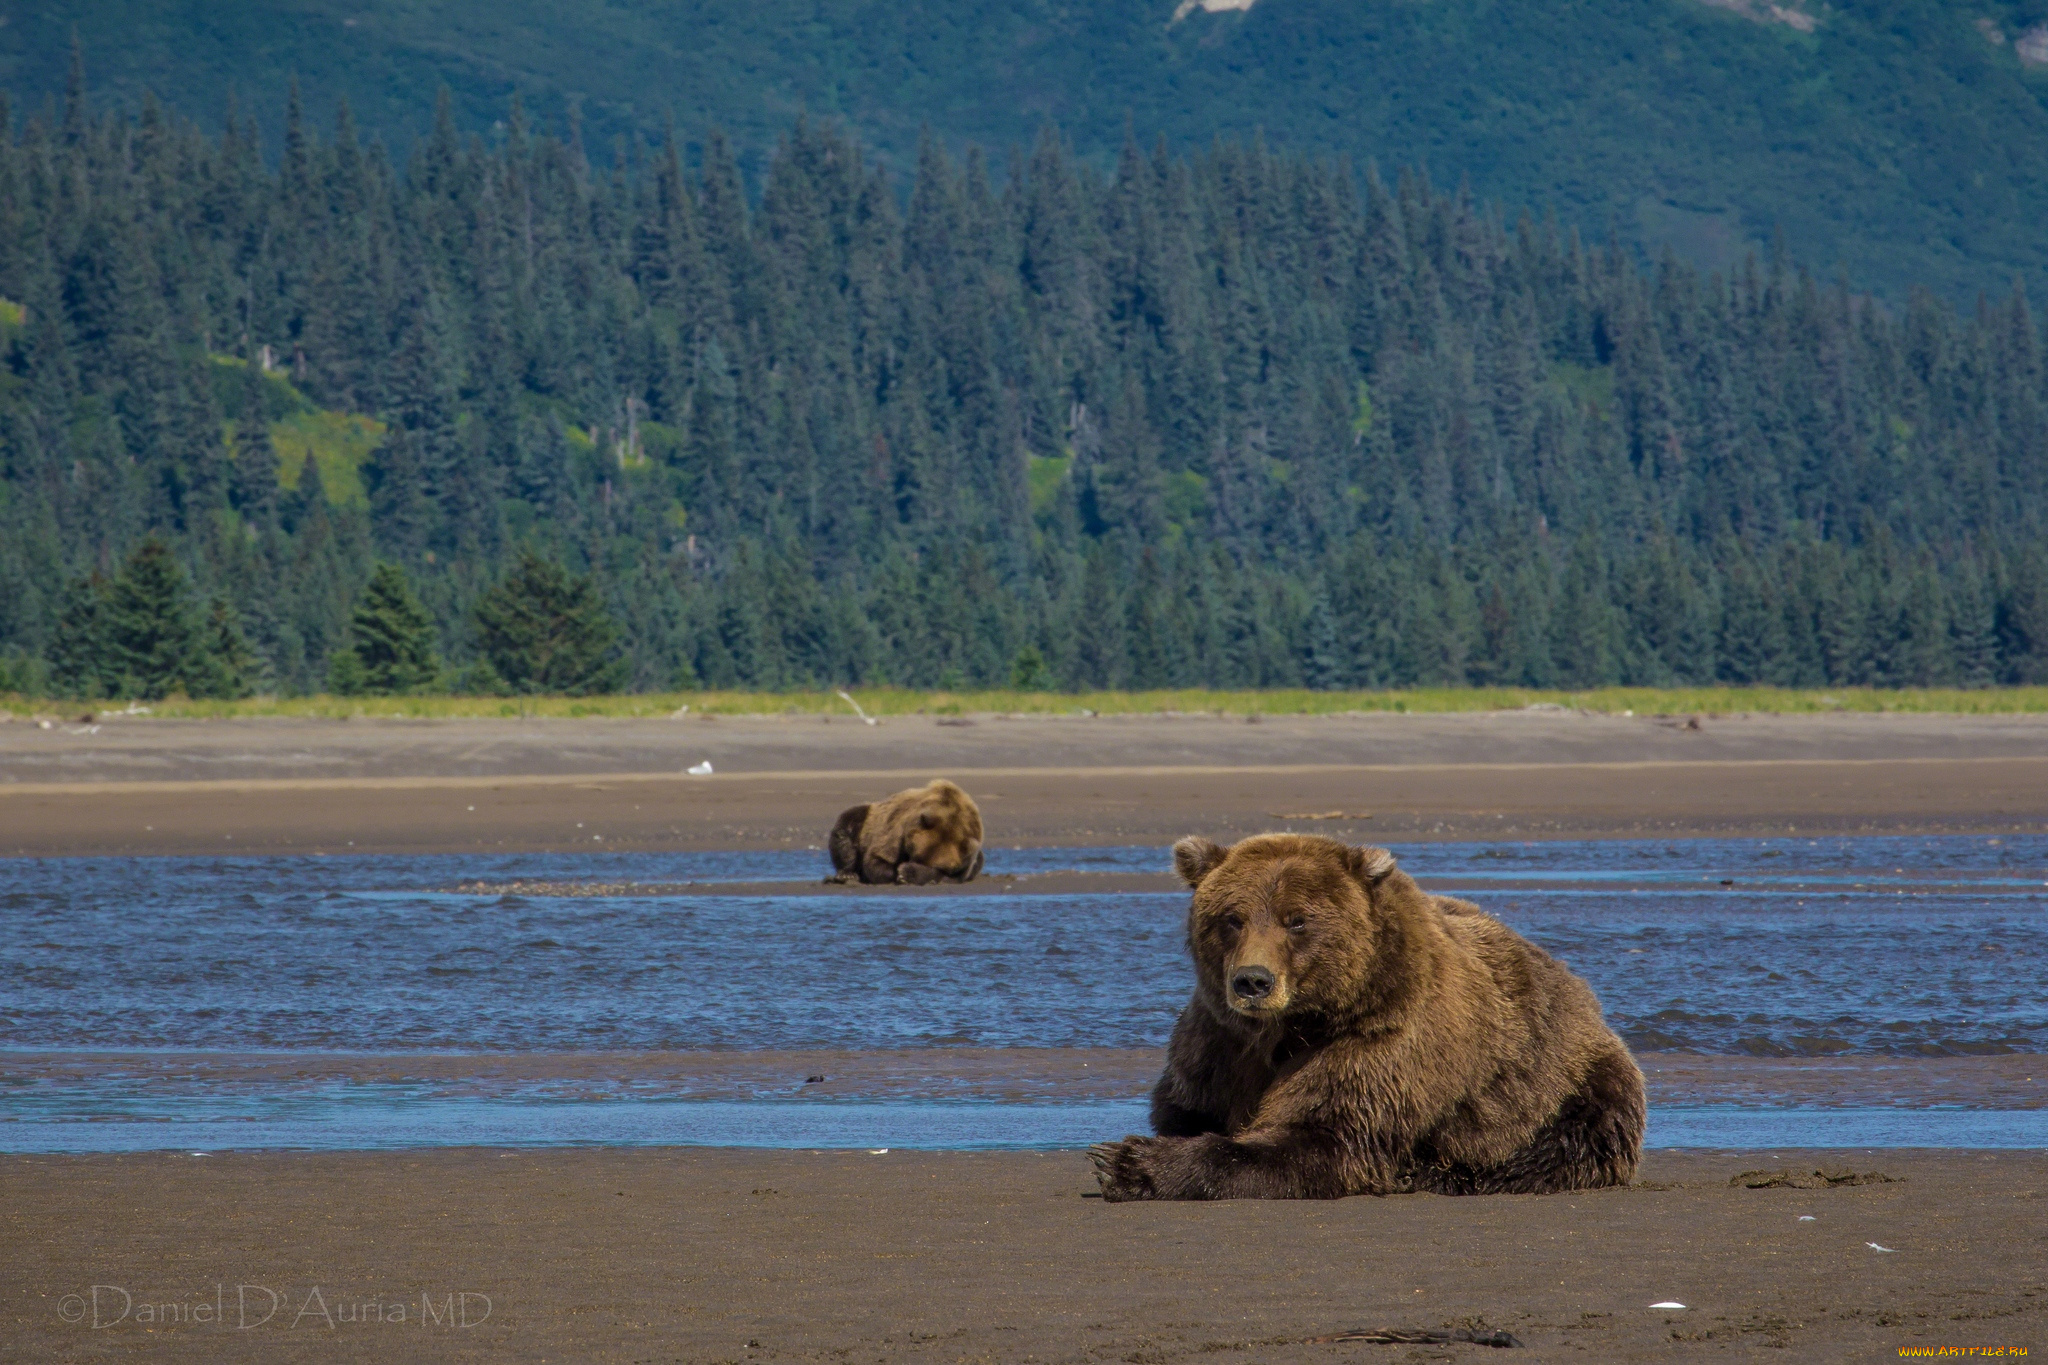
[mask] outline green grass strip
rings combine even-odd
[[[1539,708],[1612,715],[1810,714],[1845,711],[1944,714],[2048,714],[2048,685],[1981,689],[1921,688],[1605,688],[1579,692],[1524,689],[1428,688],[1348,692],[1179,690],[1064,693],[1005,691],[932,691],[886,688],[851,689],[852,697],[872,716],[1000,714],[1044,715],[1333,715],[1375,712],[1442,714]],[[199,701],[176,698],[146,704],[147,716],[172,719],[283,718],[642,718],[687,715],[854,715],[846,700],[830,691],[755,692],[723,691],[571,697],[260,697],[231,701]],[[129,702],[60,702],[0,696],[0,711],[16,717],[69,718],[86,713],[127,713]]]

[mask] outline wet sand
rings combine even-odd
[[[615,1099],[647,1096],[702,1101],[768,1098],[989,1101],[1000,1102],[1125,1100],[1146,1097],[1164,1065],[1163,1048],[931,1048],[863,1051],[825,1049],[670,1052],[386,1053],[23,1050],[0,1053],[7,1082],[24,1094],[35,1088],[124,1086],[139,1100],[197,1092],[287,1094],[340,1085],[406,1085],[431,1098]],[[1808,1109],[1883,1107],[2030,1110],[2048,1109],[2048,1060],[2037,1055],[1765,1057],[1646,1052],[1637,1054],[1652,1106],[1726,1104]]]
[[[2017,833],[2048,830],[2048,718],[1845,715],[1705,720],[1697,731],[1645,718],[1504,712],[1498,715],[1279,717],[1255,725],[1213,717],[984,718],[967,727],[932,718],[895,718],[877,727],[807,718],[635,721],[100,722],[97,734],[0,725],[0,854],[36,856],[153,854],[781,849],[818,847],[840,809],[939,774],[963,782],[982,805],[992,845],[1165,844],[1190,831],[1227,839],[1270,828],[1307,828],[1357,840],[1926,832]],[[715,775],[690,778],[682,768],[710,759]]]
[[[598,1149],[541,1153],[458,1149],[388,1154],[0,1158],[0,1338],[14,1358],[56,1361],[327,1361],[331,1360],[1289,1362],[1493,1359],[1487,1348],[1309,1343],[1346,1329],[1508,1330],[1539,1360],[1896,1360],[1900,1346],[2048,1345],[2048,1159],[2036,1153],[1651,1153],[1634,1189],[1549,1197],[1355,1199],[1311,1204],[1103,1205],[1080,1154],[834,1153]],[[1889,1175],[1890,1183],[1749,1189],[1744,1171]]]

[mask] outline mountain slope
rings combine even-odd
[[[558,4],[532,0],[292,0],[259,9],[182,0],[51,0],[19,6],[0,29],[0,86],[32,103],[60,95],[71,32],[83,40],[91,91],[136,103],[147,89],[188,112],[216,116],[231,86],[273,128],[294,71],[316,113],[346,95],[359,122],[403,148],[446,83],[460,124],[489,130],[517,91],[537,120],[553,127],[576,105],[594,158],[622,134],[657,135],[669,117],[691,136],[720,124],[757,160],[800,111],[840,118],[889,159],[907,168],[921,127],[1000,150],[1055,120],[1085,155],[1109,157],[1130,128],[1183,145],[1258,132],[1297,149],[1428,168],[1514,210],[1555,204],[1567,221],[1724,265],[1780,230],[1798,259],[1895,299],[1917,282],[1964,302],[1977,290],[2048,280],[2048,187],[2048,64],[2043,0],[1966,6],[1935,0],[1851,0],[1833,5],[1691,0],[1268,0],[1214,13],[1164,0],[971,0],[918,5],[861,0],[716,0]]]

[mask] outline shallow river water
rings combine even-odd
[[[456,1092],[351,1071],[346,1080],[223,1078],[208,1059],[847,1051],[945,1059],[958,1049],[1140,1049],[1162,1044],[1190,981],[1181,939],[1182,893],[918,895],[728,894],[709,884],[658,895],[564,896],[460,893],[462,882],[797,883],[822,873],[819,853],[31,860],[0,865],[0,1150],[574,1142],[970,1146],[1066,1146],[1143,1127],[1142,1086],[968,1100],[852,1087],[697,1099],[635,1084],[565,1095],[541,1086]],[[1588,979],[1617,1029],[1637,1051],[1747,1058],[2025,1059],[2048,1050],[2048,838],[1917,838],[1614,841],[1414,845],[1395,850],[1425,887],[1474,899]],[[1989,1104],[1664,1104],[1653,1109],[1653,1145],[2048,1145],[2048,1113],[2024,1091]],[[989,873],[1164,871],[1163,848],[992,850]]]

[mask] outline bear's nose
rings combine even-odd
[[[1236,970],[1231,979],[1231,987],[1234,994],[1244,999],[1258,999],[1268,996],[1274,988],[1274,976],[1270,970],[1261,966],[1247,966]]]

